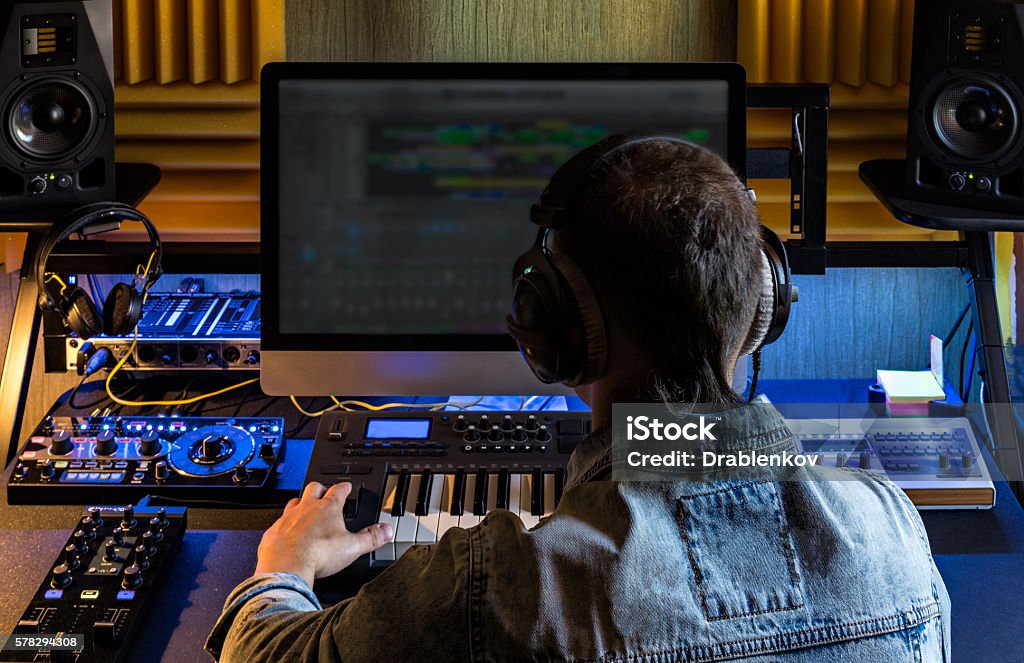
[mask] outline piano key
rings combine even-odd
[[[463,469],[457,469],[451,487],[451,493],[449,497],[449,511],[452,516],[459,516],[463,515],[465,494],[466,490],[466,477]]]
[[[451,505],[453,494],[456,489],[456,476],[465,476],[463,475],[448,474],[443,476],[443,484],[438,525],[437,534],[437,539],[440,540],[448,529],[459,527],[459,520],[460,514],[454,513]],[[460,490],[464,488],[464,477],[462,483],[458,487]]]
[[[421,480],[421,485],[428,484],[425,508],[425,514],[419,517],[416,539],[417,544],[429,544],[436,543],[439,537],[439,522],[441,514],[441,500],[444,487],[444,475],[425,472]]]
[[[554,511],[556,507],[556,475],[553,471],[544,475],[543,516],[550,516]]]
[[[509,499],[508,510],[518,516],[521,510],[521,502],[522,476],[517,473],[511,473],[509,479]]]
[[[408,494],[409,480],[409,475],[407,470],[401,470],[398,476],[397,491],[392,513],[393,516],[398,517],[403,515],[406,499]]]
[[[486,507],[488,487],[487,470],[481,469],[477,471],[473,501],[473,515],[482,516],[486,515]]]
[[[508,469],[501,469],[496,477],[496,508],[501,509],[508,509],[509,503],[510,475]]]
[[[431,479],[433,473],[428,469],[421,474],[420,488],[416,496],[415,512],[417,516],[423,516],[427,515],[430,498],[430,494],[433,483]]]
[[[544,514],[544,479],[543,474],[540,468],[536,468],[532,471],[531,482],[531,491],[530,511],[532,515],[541,516]]]
[[[467,509],[459,518],[459,527],[464,528],[469,528],[479,524],[480,516],[472,512],[472,509]],[[465,476],[465,494],[467,499],[472,499],[476,491],[477,473],[467,473]]]
[[[565,476],[565,469],[560,467],[556,470],[555,475],[554,491],[555,505],[560,503],[564,490]]]
[[[490,473],[487,475],[488,481],[488,487],[486,492],[485,513],[486,515],[497,509],[497,499],[498,493],[497,486],[499,478],[499,474],[495,473]]]
[[[407,474],[408,480],[406,486],[404,508],[396,533],[395,542],[396,554],[400,556],[406,552],[416,541],[416,535],[419,522],[415,514],[415,501],[408,496],[418,494],[421,478],[419,473]],[[402,498],[401,491],[397,497]]]
[[[398,475],[389,474],[386,480],[381,509],[377,523],[388,523],[392,529],[392,536],[390,541],[373,553],[375,560],[393,561],[397,558],[395,544],[395,538],[400,518],[391,515],[397,496]]]
[[[533,515],[531,506],[533,493],[533,483],[534,477],[532,473],[520,475],[521,481],[519,516],[523,522],[526,529],[530,529],[539,523],[539,515]]]

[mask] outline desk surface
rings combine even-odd
[[[953,605],[953,648],[955,661],[1022,661],[1020,635],[1024,630],[1024,610],[1020,610],[1020,597],[1024,596],[1024,513],[1004,483],[998,483],[996,507],[989,511],[935,511],[922,513],[936,562],[945,580]],[[168,579],[158,593],[144,633],[134,642],[131,660],[155,660],[154,652],[162,652],[164,661],[203,660],[202,646],[231,588],[250,574],[255,562],[255,550],[262,532],[277,517],[277,509],[228,510],[191,508],[189,515],[189,530]],[[0,585],[0,633],[9,631],[60,550],[82,511],[81,506],[0,507],[0,557],[7,567]],[[765,390],[777,402],[804,400],[809,395],[818,402],[858,402],[865,381],[766,381]],[[289,482],[301,481],[303,453],[308,457],[309,440],[289,440]],[[0,504],[7,504],[3,493]]]

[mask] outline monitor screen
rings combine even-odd
[[[505,332],[514,260],[532,244],[537,231],[528,212],[555,171],[572,155],[607,136],[623,132],[656,133],[688,139],[721,154],[743,176],[745,88],[739,65],[632,65],[326,64],[280,63],[264,71],[262,122],[264,349],[331,351],[511,351],[516,347]]]

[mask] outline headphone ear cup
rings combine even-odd
[[[58,307],[68,328],[82,339],[86,340],[103,332],[103,322],[99,312],[91,298],[82,288],[75,286],[64,296]]]
[[[562,253],[553,253],[550,260],[569,288],[571,297],[567,299],[567,305],[574,305],[578,312],[583,331],[582,339],[583,347],[572,348],[578,360],[574,363],[579,366],[578,374],[562,380],[568,386],[585,385],[601,377],[605,372],[608,354],[608,341],[603,315],[593,290],[583,273],[572,259]],[[572,321],[571,314],[565,318]]]
[[[775,301],[776,297],[775,284],[769,260],[765,253],[759,251],[760,261],[760,288],[758,301],[751,327],[745,340],[740,349],[740,356],[749,355],[761,348],[769,332],[772,328],[775,314]]]
[[[103,307],[103,324],[108,334],[115,336],[123,336],[131,332],[136,326],[141,317],[142,307],[142,296],[137,289],[124,282],[115,285],[108,295]]]
[[[540,270],[536,269],[520,276],[514,280],[511,314],[506,317],[508,332],[516,342],[525,360],[537,378],[548,385],[560,380],[560,373],[564,368],[557,341],[551,331],[560,327],[560,322],[553,319],[550,303],[550,287]]]

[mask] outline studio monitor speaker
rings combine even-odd
[[[917,0],[915,7],[908,126],[906,193],[908,198],[964,208],[1024,214],[1024,137],[1021,130],[1024,117],[1024,0],[979,2],[971,0]]]
[[[111,0],[90,0],[74,1],[0,0],[0,183],[0,215],[70,208],[89,202],[114,199],[113,56]]]

